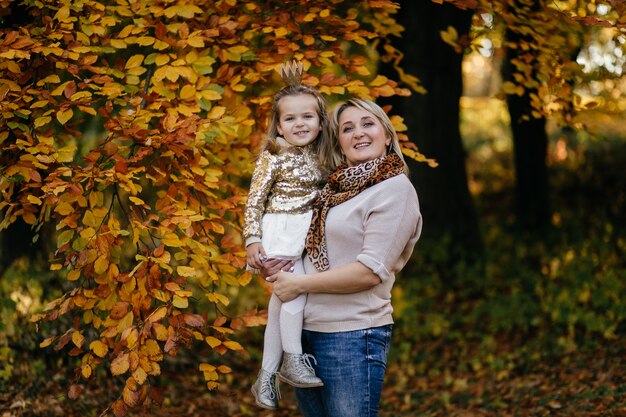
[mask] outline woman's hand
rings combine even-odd
[[[260,269],[263,267],[263,263],[266,259],[266,255],[261,243],[252,243],[246,247],[247,257],[247,264],[251,267],[256,269]]]
[[[280,272],[281,271],[293,271],[294,262],[290,260],[286,260],[274,258],[265,259],[260,269],[263,276],[267,278]]]
[[[306,276],[302,275],[298,275],[288,272],[280,272],[266,278],[266,280],[273,283],[272,288],[274,294],[283,302],[291,301],[301,294],[305,292],[301,284],[301,280]]]

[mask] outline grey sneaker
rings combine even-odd
[[[258,373],[257,381],[253,384],[251,390],[255,398],[256,404],[266,409],[275,410],[278,408],[278,401],[280,398],[280,392],[277,385],[276,374],[274,373],[270,373],[262,369]]]
[[[295,387],[302,388],[318,387],[324,385],[321,379],[316,376],[312,365],[309,359],[316,360],[311,354],[297,354],[284,352],[283,356],[283,361],[278,375],[279,379]]]

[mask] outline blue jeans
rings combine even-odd
[[[314,355],[317,362],[315,369],[317,375],[324,383],[324,387],[296,389],[296,394],[300,408],[304,417],[377,417],[392,330],[392,325],[379,327],[347,332],[325,333],[304,330],[302,337],[304,352]]]

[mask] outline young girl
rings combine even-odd
[[[302,64],[294,61],[292,65],[283,65],[280,70],[281,76],[287,85],[274,96],[271,120],[266,141],[255,166],[245,211],[243,235],[246,241],[247,261],[250,268],[260,269],[266,259],[275,258],[296,261],[294,268],[302,270],[300,261],[311,220],[313,202],[318,196],[324,177],[317,155],[320,147],[328,143],[329,131],[329,122],[324,99],[316,89],[301,84]],[[310,362],[312,356],[302,353],[301,339],[305,294],[285,304],[272,294],[268,308],[268,320],[265,332],[262,366],[252,390],[257,404],[263,408],[276,409],[279,397],[276,382],[277,375],[283,381],[300,388],[322,386],[322,381],[316,377]],[[277,373],[282,357],[282,366]]]

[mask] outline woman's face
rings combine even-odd
[[[378,118],[370,112],[354,107],[348,107],[341,114],[339,118],[339,145],[348,165],[352,166],[372,160],[386,155],[386,150],[392,139],[386,137],[384,127]]]

